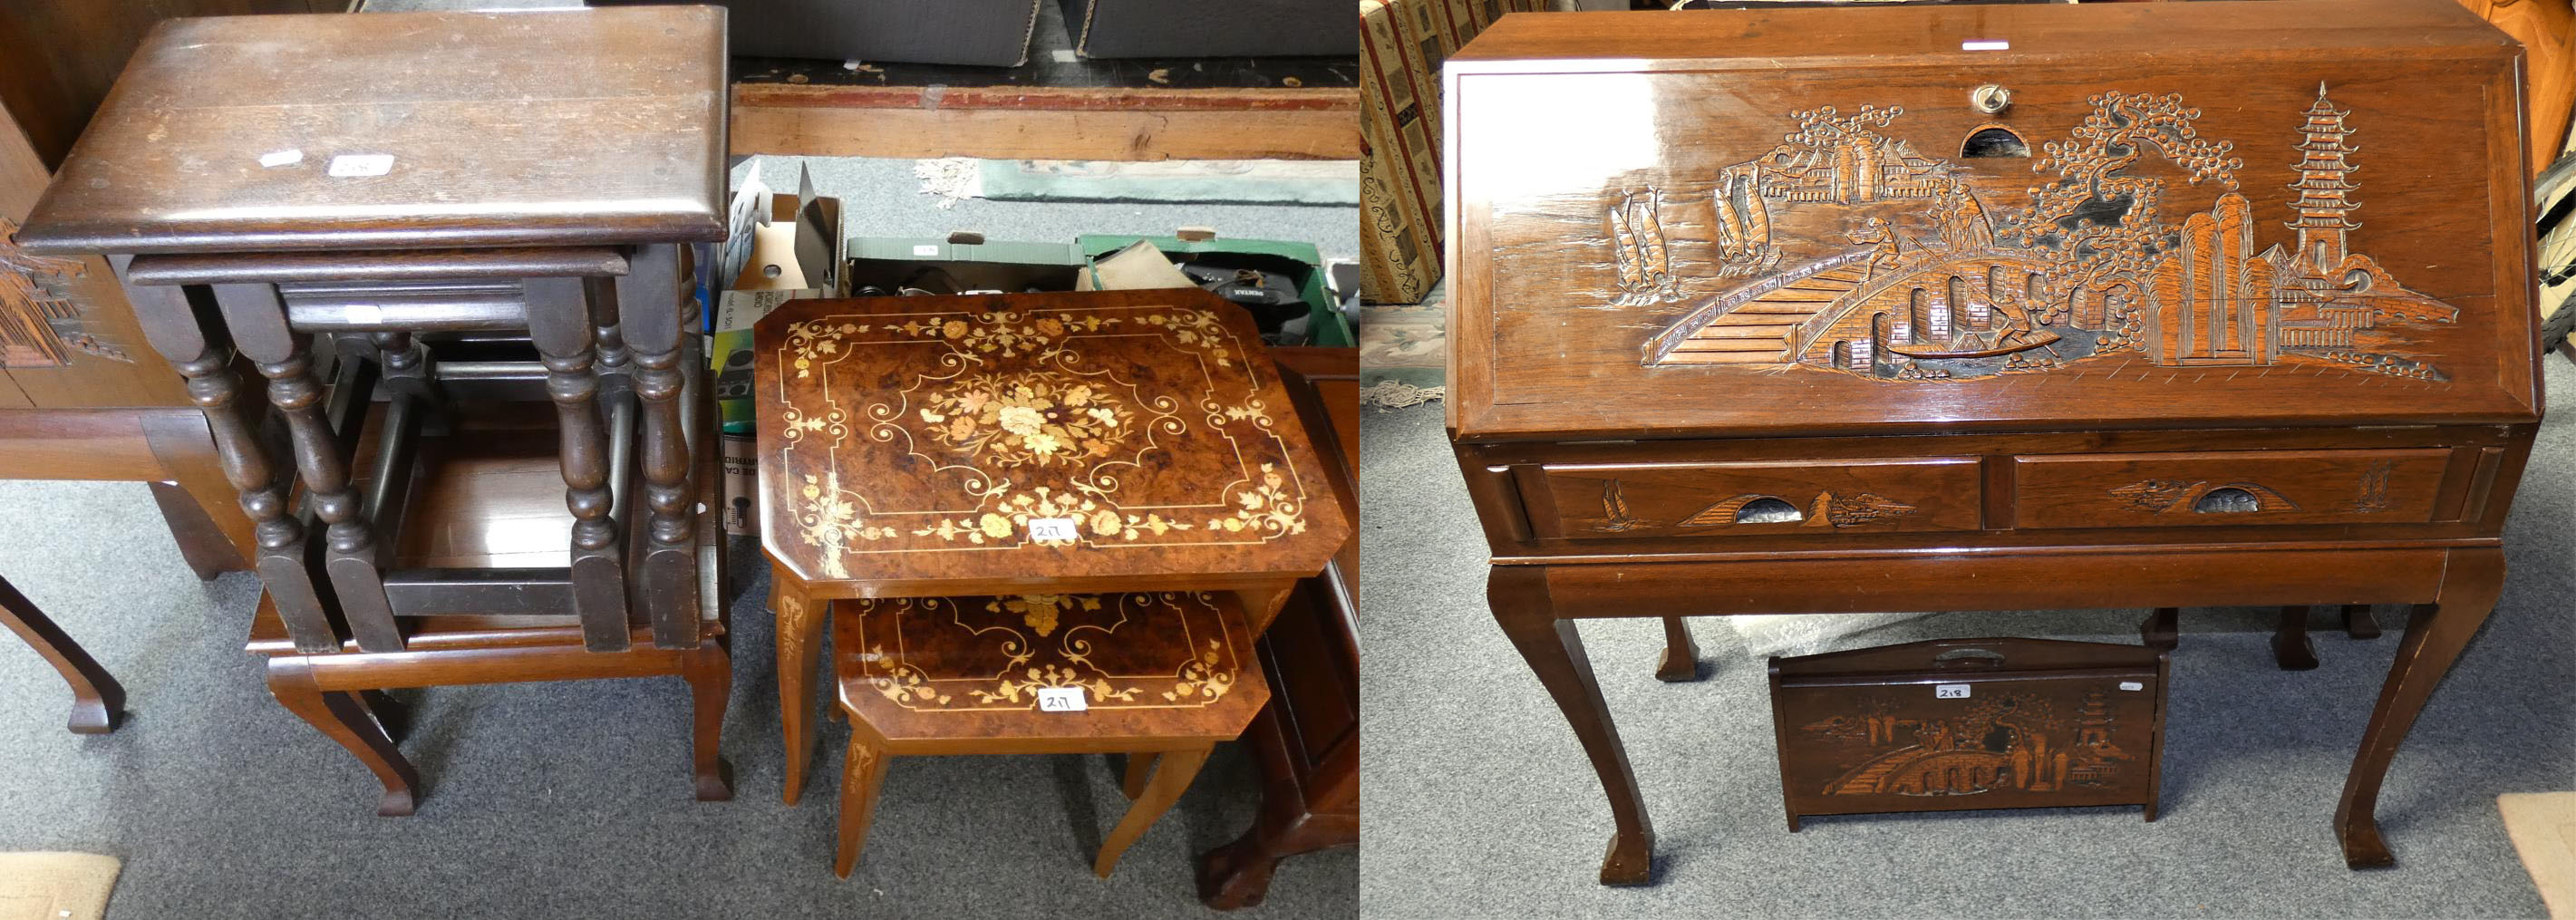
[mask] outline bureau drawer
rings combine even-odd
[[[2452,454],[2448,449],[2421,449],[2018,456],[2014,460],[2016,528],[2073,528],[2273,524],[2417,523],[2434,521]]]
[[[1981,527],[1979,461],[1973,457],[1637,464],[1549,464],[1518,469],[1524,494],[1529,495],[1533,533],[1540,538],[1629,538],[1800,534],[1845,531],[1874,532],[1971,531]]]

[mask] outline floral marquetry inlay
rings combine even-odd
[[[857,616],[861,678],[878,700],[915,712],[1035,711],[1040,689],[1078,688],[1090,710],[1195,708],[1219,705],[1237,690],[1250,666],[1239,614],[1218,595],[1195,593],[1136,594],[862,600],[843,603]]]
[[[1264,551],[1309,534],[1321,513],[1331,518],[1315,564],[1347,526],[1248,317],[1239,308],[1193,291],[793,301],[762,321],[756,336],[762,479],[768,493],[770,546],[814,578],[886,578],[888,565],[935,569],[934,576],[1028,576],[1085,566],[1062,553],[1213,550]],[[1106,563],[1146,571],[1150,559]]]

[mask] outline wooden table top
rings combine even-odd
[[[18,237],[23,248],[40,252],[175,253],[302,249],[387,249],[712,241],[724,236],[725,19],[719,7],[653,7],[569,11],[217,17],[165,20],[142,42]]]
[[[1248,315],[1211,294],[1184,290],[791,301],[758,323],[754,347],[763,539],[770,558],[813,585],[841,584],[868,596],[988,593],[1230,584],[1313,575],[1341,545],[1351,525]]]
[[[883,741],[960,741],[987,748],[997,740],[1024,741],[1076,738],[1201,738],[1228,741],[1240,735],[1270,693],[1236,597],[1227,593],[1146,593],[853,600],[836,603],[833,623],[840,701]],[[1077,712],[1042,710],[1039,689],[1080,687],[1087,709]]]

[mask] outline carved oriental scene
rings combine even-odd
[[[1877,420],[1953,386],[2025,378],[2066,396],[2123,393],[2172,409],[2217,392],[2300,391],[2421,410],[2424,397],[2477,400],[2494,367],[2493,325],[2461,315],[2493,303],[2494,277],[2443,250],[2407,202],[2427,179],[2477,170],[2476,139],[2431,144],[2425,116],[2377,104],[2389,87],[2315,82],[2299,102],[2208,108],[2227,101],[2212,77],[2185,89],[2057,86],[1997,115],[1980,115],[1962,98],[1893,98],[1854,80],[1753,99],[1698,92],[1724,82],[1713,74],[1655,74],[1556,80],[1566,87],[1520,104],[1551,109],[1589,98],[1595,110],[1555,129],[1592,145],[1519,134],[1491,138],[1464,185],[1490,201],[1491,300],[1533,321],[1497,323],[1496,359],[1530,372],[1497,378],[1497,404],[1556,402],[1560,395],[1510,389],[1545,367],[1648,394],[1682,381],[1772,377],[1739,392],[1753,399],[1860,401],[1835,410]],[[1833,380],[1922,385],[1902,392],[1834,385]],[[1685,104],[1703,108],[1694,122],[1669,111]],[[1509,94],[1489,79],[1489,106]]]

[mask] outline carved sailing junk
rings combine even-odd
[[[2056,177],[2032,188],[2018,212],[1990,214],[1964,167],[1917,155],[1906,141],[1882,134],[1904,110],[1869,107],[1846,117],[1829,107],[1793,113],[1799,129],[1762,156],[1721,169],[1711,194],[1714,276],[1747,279],[1704,299],[1645,348],[1647,365],[1738,364],[1758,369],[1815,368],[1886,380],[1946,380],[2051,370],[2112,355],[2163,367],[2305,364],[2436,382],[2449,379],[2396,330],[2454,323],[2458,309],[2406,288],[2369,256],[2351,252],[2354,132],[2323,88],[2300,117],[2293,242],[2260,247],[2252,202],[2238,192],[2233,142],[2202,139],[2179,96],[2106,92],[2088,99],[2094,110],[2062,140],[2047,142],[2033,169]],[[1626,193],[1611,214],[1621,273],[1620,305],[1678,299],[1659,208],[1663,193]],[[2170,225],[2162,212],[2169,181],[2129,169],[2152,154],[2190,185],[2213,183],[2224,189],[2209,208]]]

